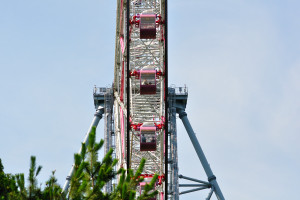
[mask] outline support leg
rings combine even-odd
[[[196,152],[201,163],[203,167],[208,178],[208,180],[214,189],[215,194],[218,200],[225,200],[225,199],[218,184],[214,175],[207,160],[201,147],[194,132],[190,123],[187,117],[187,115],[185,111],[183,110],[179,110],[179,116],[182,121],[189,136]]]
[[[101,119],[104,112],[104,108],[101,106],[99,106],[94,115],[94,117],[90,127],[84,139],[83,144],[84,142],[87,147],[88,143],[89,134],[94,126],[97,127],[100,120]],[[74,165],[73,165],[70,171],[69,175],[66,180],[66,181],[63,187],[63,193],[67,194],[70,183],[71,178],[74,172]],[[81,153],[81,149],[80,147],[79,154]]]

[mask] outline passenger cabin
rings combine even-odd
[[[148,94],[156,94],[156,70],[141,70],[140,73],[140,93],[141,95]]]
[[[140,39],[156,39],[156,15],[154,14],[141,14],[140,17]]]
[[[140,129],[140,151],[156,151],[156,127],[154,126],[141,126]]]
[[[143,182],[140,182],[140,194],[141,196],[144,190],[145,186],[145,185],[150,183],[152,178],[145,178]],[[157,198],[155,197],[151,197],[153,198],[149,198],[146,200],[157,200]],[[154,187],[149,193],[153,192],[156,186],[156,185],[155,183]]]

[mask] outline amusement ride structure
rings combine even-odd
[[[114,80],[111,88],[94,88],[94,101],[96,112],[91,125],[83,142],[87,145],[88,135],[92,127],[98,125],[100,119],[104,118],[104,138],[105,142],[104,153],[108,152],[109,148],[114,148],[114,157],[118,159],[116,170],[120,168],[130,168],[135,171],[138,167],[142,158],[146,158],[146,163],[142,174],[144,181],[138,186],[137,191],[142,191],[145,184],[150,182],[155,173],[159,175],[155,187],[159,194],[150,200],[179,200],[179,195],[200,190],[209,189],[206,200],[209,200],[214,192],[218,200],[225,200],[212,171],[190,124],[185,111],[188,94],[187,87],[172,88],[168,86],[168,31],[167,0],[117,0],[116,35],[114,73]],[[176,117],[177,113],[182,121],[207,176],[209,180],[203,181],[178,174],[178,159]],[[63,189],[67,193],[74,168],[72,168]],[[184,179],[195,182],[192,184],[179,184],[179,179]],[[114,182],[109,182],[105,188],[106,192],[110,192]],[[184,191],[179,191],[179,187],[190,187],[194,188]]]

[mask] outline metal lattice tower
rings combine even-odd
[[[155,174],[160,175],[155,187],[159,192],[155,200],[179,200],[179,195],[205,189],[210,189],[206,200],[209,200],[214,192],[218,200],[225,200],[214,176],[187,117],[185,110],[187,102],[188,92],[186,87],[168,87],[168,33],[167,0],[117,0],[115,56],[114,71],[114,80],[111,88],[94,88],[94,102],[96,110],[95,117],[84,141],[88,142],[88,134],[92,126],[97,126],[101,118],[104,117],[104,137],[105,143],[104,154],[111,148],[115,150],[113,156],[119,160],[115,170],[122,168],[130,168],[136,172],[142,158],[147,158],[142,177],[149,179]],[[178,169],[177,128],[176,119],[177,113],[182,121],[189,136],[200,161],[208,178],[208,182],[180,175]],[[67,193],[73,170],[73,166],[62,191]],[[192,181],[197,184],[179,184],[180,178]],[[108,183],[105,188],[105,192],[111,192],[114,181]],[[179,187],[192,187],[192,189],[180,192]],[[152,135],[152,141],[144,140],[147,135]],[[138,186],[137,191],[141,190],[143,186]]]

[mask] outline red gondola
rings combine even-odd
[[[156,127],[154,126],[146,127],[148,126],[144,126],[140,127],[140,151],[156,151]]]
[[[154,14],[141,14],[140,17],[140,39],[156,39],[156,15]]]
[[[156,70],[141,70],[140,73],[140,93],[141,95],[146,94],[156,94]]]

